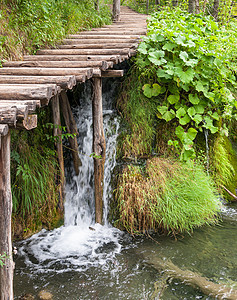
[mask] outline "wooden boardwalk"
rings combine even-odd
[[[88,79],[94,77],[114,77],[123,75],[123,70],[113,70],[113,66],[127,59],[135,54],[141,36],[146,34],[146,21],[147,15],[139,14],[126,7],[121,7],[120,21],[114,22],[113,24],[72,35],[69,35],[57,49],[47,49],[39,50],[36,55],[32,55],[24,56],[24,61],[11,61],[5,62],[0,70],[0,148],[1,146],[1,137],[6,135],[9,127],[31,129],[37,126],[37,117],[34,113],[37,107],[48,105],[50,100],[69,89],[72,89],[77,83],[84,82]]]

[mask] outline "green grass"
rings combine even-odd
[[[148,232],[150,230],[161,231],[167,234],[175,234],[186,232],[192,232],[194,228],[207,224],[215,224],[217,221],[217,217],[221,204],[217,196],[212,180],[207,175],[200,165],[192,163],[179,163],[173,160],[169,160],[160,158],[154,158],[147,161],[145,170],[137,166],[127,166],[120,177],[118,183],[116,193],[116,198],[118,202],[119,217],[115,222],[116,226],[125,229],[132,234]]]
[[[108,6],[101,4],[99,13],[95,9],[93,0],[62,0],[58,1],[54,0],[13,0],[9,1],[0,1],[0,61],[11,59],[20,59],[24,53],[34,53],[39,48],[47,46],[54,46],[68,34],[95,27],[99,27],[103,25],[111,23],[111,14]]]

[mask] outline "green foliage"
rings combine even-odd
[[[6,259],[10,259],[9,258],[5,252],[2,254],[0,254],[0,268],[4,266],[5,264]]]
[[[39,116],[39,123],[37,128],[29,132],[13,130],[11,133],[12,138],[11,149],[11,175],[12,191],[13,213],[13,225],[15,232],[18,232],[18,227],[23,231],[19,234],[27,235],[29,231],[33,232],[41,228],[42,224],[50,227],[54,220],[59,217],[57,209],[59,190],[58,173],[59,168],[54,148],[54,143],[46,138],[46,134],[50,134],[49,129],[42,126],[41,122],[48,117],[46,111],[42,111]]]
[[[100,12],[96,12],[94,1],[90,0],[59,0],[17,0],[13,1],[4,1],[5,3],[0,4],[0,60],[12,58],[18,58],[25,53],[33,53],[42,46],[53,46],[68,34],[110,23],[110,12],[108,7],[102,3],[100,6]]]
[[[120,175],[116,192],[116,198],[118,202],[119,218],[115,221],[116,226],[126,229],[129,233],[144,233],[150,230],[162,231],[173,235],[187,231],[192,232],[194,228],[207,224],[212,224],[217,222],[216,217],[220,208],[221,204],[217,197],[211,180],[200,165],[190,163],[179,163],[159,158],[154,158],[147,161],[145,170],[137,166],[127,166],[124,170],[122,175]]]
[[[178,9],[173,9],[172,11],[166,10],[154,14],[150,19],[148,25],[148,34],[139,46],[136,65],[142,76],[148,80],[143,87],[143,93],[147,98],[157,102],[157,117],[168,122],[173,121],[177,122],[176,135],[183,146],[181,158],[185,160],[195,157],[194,142],[197,133],[207,129],[213,134],[219,131],[218,122],[221,117],[223,125],[236,116],[236,77],[235,73],[237,53],[235,46],[237,42],[237,33],[226,27],[221,27],[211,18],[200,14],[196,15],[185,13]]]

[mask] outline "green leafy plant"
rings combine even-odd
[[[5,252],[2,254],[0,254],[0,267],[3,267],[5,264],[6,259],[10,259],[9,258]]]
[[[141,75],[149,83],[143,84],[143,94],[149,99],[160,102],[157,106],[157,117],[168,122],[172,121],[178,123],[175,132],[177,137],[183,146],[180,157],[185,160],[195,157],[194,141],[198,133],[206,129],[213,134],[219,131],[218,123],[221,118],[223,126],[232,119],[236,117],[236,87],[235,62],[237,55],[235,44],[237,43],[237,33],[225,27],[220,27],[212,18],[200,14],[196,15],[189,14],[177,9],[171,10],[166,9],[154,14],[150,19],[148,25],[148,34],[139,45],[136,65]]]

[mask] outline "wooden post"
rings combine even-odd
[[[95,199],[96,223],[102,223],[103,215],[103,193],[104,171],[105,155],[106,149],[106,145],[103,127],[103,123],[102,100],[102,78],[93,78],[94,87],[92,104],[93,120],[93,142],[94,164],[94,183]]]
[[[62,139],[61,134],[62,136],[61,123],[60,115],[59,98],[57,94],[56,96],[52,98],[52,111],[54,127],[54,135],[57,139],[55,143],[56,148],[58,156],[59,165],[60,169],[60,179],[61,181],[59,193],[60,193],[59,205],[59,209],[63,212],[64,192],[64,183],[65,179],[64,168],[64,160],[63,156]]]
[[[113,0],[113,21],[119,21],[120,19],[120,0]]]
[[[67,95],[65,91],[61,92],[60,102],[63,115],[67,129],[67,133],[74,134],[78,135],[77,127],[71,110]],[[79,157],[78,150],[77,136],[72,137],[74,138],[71,137],[70,136],[68,140],[71,148],[74,167],[74,169],[77,176],[79,173],[79,167],[83,165],[82,164],[81,161]]]
[[[2,268],[0,265],[0,300],[13,300],[13,277],[14,263],[12,257],[12,251],[11,228],[12,199],[11,191],[10,172],[10,131],[4,136],[0,137],[1,141],[0,158],[0,254],[6,254],[7,258],[4,261],[4,265]]]

